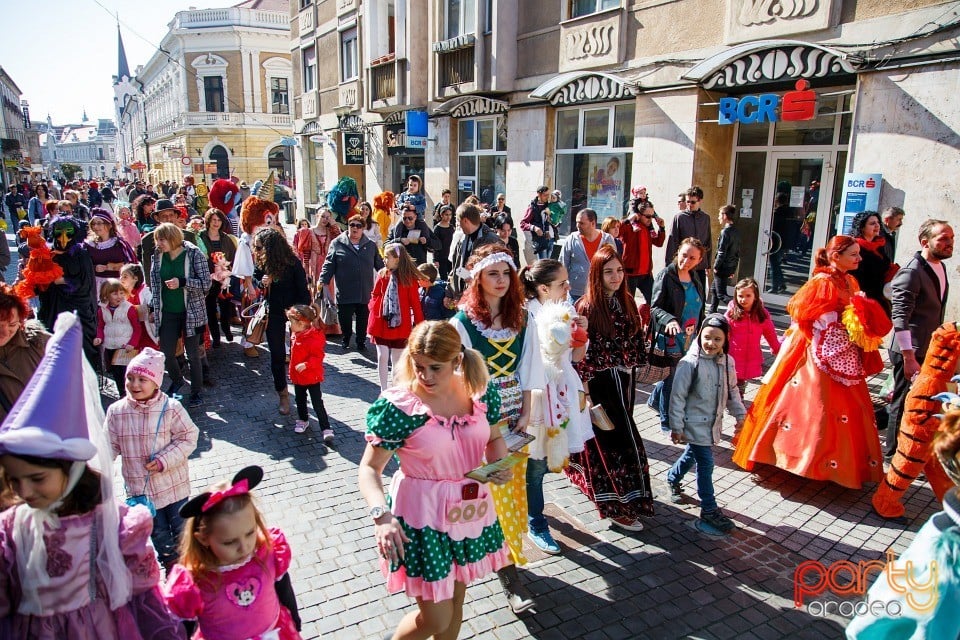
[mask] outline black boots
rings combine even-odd
[[[512,564],[501,569],[497,572],[499,579],[511,610],[516,614],[521,613],[533,607],[535,604],[531,594],[522,586],[518,572],[515,565]]]

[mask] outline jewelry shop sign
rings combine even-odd
[[[365,141],[363,132],[352,132],[342,131],[343,141],[343,165],[365,165]]]

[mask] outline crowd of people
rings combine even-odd
[[[288,233],[279,220],[270,178],[244,194],[236,181],[218,180],[200,197],[185,191],[186,206],[160,194],[93,185],[69,208],[27,205],[26,228],[41,228],[39,240],[25,232],[17,284],[0,288],[0,416],[12,415],[0,431],[0,460],[9,508],[0,518],[11,542],[0,554],[11,598],[0,622],[28,637],[40,637],[35,614],[51,614],[63,638],[90,622],[114,625],[120,637],[138,637],[135,626],[153,622],[156,637],[181,637],[180,620],[196,620],[204,637],[299,637],[295,599],[286,574],[291,554],[281,531],[269,529],[249,498],[263,471],[252,467],[191,500],[188,461],[199,434],[189,412],[203,406],[202,388],[215,383],[205,354],[238,337],[245,357],[258,358],[266,345],[279,414],[291,414],[289,384],[294,388],[297,434],[310,429],[308,397],[327,445],[336,439],[323,402],[324,356],[330,342],[365,353],[374,344],[381,395],[367,413],[367,445],[359,470],[359,491],[368,505],[388,591],[407,591],[419,608],[403,619],[392,638],[458,637],[466,585],[496,571],[509,607],[518,614],[535,606],[522,574],[524,537],[548,555],[563,553],[544,515],[544,475],[562,472],[613,526],[630,533],[644,529],[656,516],[656,498],[645,447],[634,419],[638,389],[647,391],[665,438],[684,447],[664,479],[670,502],[685,502],[683,479],[695,466],[701,525],[714,532],[729,533],[737,524],[717,502],[712,480],[714,447],[720,444],[724,412],[734,417],[734,462],[748,470],[761,463],[853,489],[884,480],[884,453],[866,379],[884,368],[878,347],[892,331],[893,387],[885,445],[894,454],[904,399],[942,317],[947,291],[943,261],[952,256],[953,230],[945,220],[920,224],[918,253],[900,269],[889,245],[904,212],[866,212],[854,219],[852,235],[836,235],[815,252],[815,272],[787,304],[792,325],[781,339],[753,277],[733,282],[741,256],[736,207],[719,207],[717,246],[698,186],[680,192],[670,225],[657,212],[644,187],[634,187],[625,217],[602,220],[588,207],[575,212],[576,231],[560,238],[567,210],[560,193],[540,186],[517,227],[503,197],[485,208],[472,196],[456,207],[445,190],[429,222],[421,178],[412,175],[403,192],[358,202],[344,214],[326,208]],[[114,380],[119,397],[105,412],[58,425],[39,400],[44,391],[34,372],[55,360],[77,372],[81,351],[92,369]],[[23,546],[45,527],[88,530],[91,526],[111,529],[85,571],[47,577],[43,545]],[[67,606],[53,596],[68,580],[92,582],[111,596],[107,602],[79,596]],[[777,357],[751,404],[743,399],[746,383],[763,375],[762,339]],[[109,462],[118,455],[129,505],[114,505]],[[31,409],[51,436],[15,437]],[[381,475],[393,455],[401,464],[386,491]],[[655,270],[652,249],[667,244],[666,265]],[[66,448],[60,429],[74,429],[78,443]],[[66,554],[89,553],[72,537]],[[237,598],[246,599],[244,617],[233,613]],[[98,451],[100,428],[110,450]]]

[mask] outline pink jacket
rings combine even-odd
[[[760,341],[762,335],[774,354],[778,354],[781,346],[781,341],[778,336],[772,320],[769,314],[764,322],[757,322],[750,315],[736,322],[732,317],[732,311],[735,301],[731,300],[725,315],[730,325],[730,331],[729,335],[730,345],[729,353],[735,360],[737,375],[739,381],[760,377],[762,373],[763,358]]]

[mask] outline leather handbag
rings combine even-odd
[[[241,317],[249,320],[247,327],[247,331],[246,340],[253,345],[260,345],[264,340],[267,323],[268,304],[264,298],[243,309],[241,313]]]
[[[339,323],[338,310],[336,305],[327,292],[324,286],[319,294],[315,297],[314,305],[318,308],[317,324],[317,328],[321,330],[327,335],[341,335],[342,331]]]

